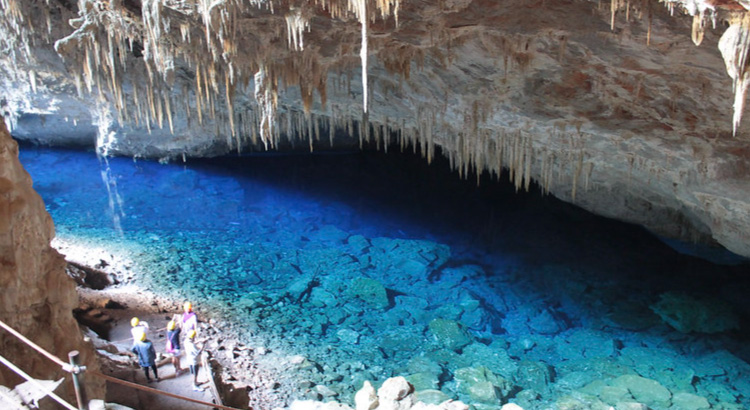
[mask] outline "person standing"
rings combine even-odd
[[[133,317],[131,320],[131,334],[133,341],[134,345],[141,340],[141,334],[145,335],[149,328],[148,323],[144,321],[140,321],[138,317]]]
[[[131,350],[137,357],[140,365],[143,369],[148,383],[152,381],[149,375],[149,367],[153,371],[156,382],[160,381],[155,360],[156,360],[156,353],[151,341],[147,339],[145,331],[143,332],[136,341],[131,349]]]
[[[182,316],[182,329],[186,334],[192,330],[198,331],[197,320],[197,315],[193,311],[191,302],[185,302],[183,308],[184,306],[184,312]]]
[[[196,332],[195,330],[190,330],[187,334],[184,345],[187,359],[188,359],[190,372],[193,376],[193,391],[203,391],[198,382],[198,376],[200,356],[205,346],[198,347],[195,342]]]
[[[180,362],[181,348],[180,340],[181,330],[176,324],[175,320],[171,320],[167,326],[167,331],[166,352],[172,354],[171,361],[175,370],[175,377],[179,376],[182,371]]]

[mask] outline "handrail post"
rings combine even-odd
[[[78,404],[79,410],[89,410],[85,391],[85,387],[83,383],[83,379],[82,374],[79,379],[80,368],[79,365],[79,352],[76,350],[69,352],[68,356],[73,370],[71,373],[75,390],[76,398]]]

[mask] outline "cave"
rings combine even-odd
[[[732,0],[550,0],[528,1],[292,0],[7,0],[0,2],[0,111],[15,142],[5,141],[3,171],[3,280],[9,284],[2,317],[40,337],[46,325],[65,316],[45,340],[47,347],[82,348],[95,371],[119,366],[117,342],[132,305],[107,299],[99,306],[89,298],[131,292],[153,295],[151,321],[162,322],[187,299],[200,310],[220,386],[238,407],[318,409],[324,402],[359,408],[371,388],[387,390],[403,379],[403,392],[364,405],[386,410],[434,405],[446,410],[479,409],[737,409],[750,407],[750,358],[746,296],[750,290],[750,156],[745,108],[750,22],[745,2]],[[128,400],[120,390],[99,383],[91,392],[107,401]],[[28,262],[46,275],[38,281],[20,271]],[[0,384],[12,389],[17,378],[2,370]],[[40,378],[60,376],[32,360]],[[81,338],[65,338],[76,316]],[[149,408],[145,401],[120,402],[134,408]],[[161,342],[161,328],[150,336]]]

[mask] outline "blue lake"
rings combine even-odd
[[[302,355],[315,365],[290,375],[332,388],[338,400],[352,404],[351,395],[366,379],[378,383],[392,376],[405,376],[429,399],[454,398],[488,409],[510,401],[532,408],[598,408],[636,401],[655,409],[702,408],[750,409],[750,371],[747,327],[750,310],[745,302],[750,291],[750,268],[747,264],[719,265],[678,253],[644,229],[594,216],[537,192],[516,192],[512,185],[483,178],[481,185],[460,179],[440,159],[431,165],[413,155],[358,152],[307,154],[274,154],[198,160],[168,164],[124,158],[99,159],[91,152],[22,146],[20,156],[55,223],[59,239],[87,240],[129,255],[139,265],[137,280],[145,287],[196,301],[234,321],[249,338],[261,339],[273,350],[289,356]],[[291,382],[292,397],[323,397]]]

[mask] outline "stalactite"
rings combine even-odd
[[[704,13],[702,12],[693,16],[692,31],[691,36],[693,43],[697,46],[701,45],[704,35],[705,28],[704,25]]]
[[[227,108],[227,115],[229,119],[231,133],[232,137],[237,137],[236,129],[235,128],[233,103],[234,87],[231,82],[230,78],[229,73],[225,73],[225,93]]]
[[[361,42],[360,55],[362,71],[363,101],[363,111],[367,113],[368,93],[368,83],[367,68],[368,48],[367,27],[368,23],[367,12],[367,0],[348,0],[350,10],[353,11],[360,23],[361,27]]]
[[[275,127],[277,103],[277,94],[275,81],[267,76],[265,67],[262,67],[255,75],[255,98],[258,103],[261,118],[260,129],[260,136],[265,148],[268,149],[270,141],[272,148],[275,131]]]
[[[294,50],[300,51],[304,49],[304,40],[303,33],[305,29],[309,30],[310,27],[308,18],[302,14],[302,9],[292,7],[289,14],[285,18],[287,28],[288,46]]]
[[[734,103],[733,128],[733,135],[736,135],[737,131],[741,121],[747,92],[750,84],[750,70],[748,70],[748,52],[750,49],[750,14],[745,14],[741,17],[730,22],[730,26],[721,37],[719,41],[719,48],[724,59],[728,75],[733,79]]]

